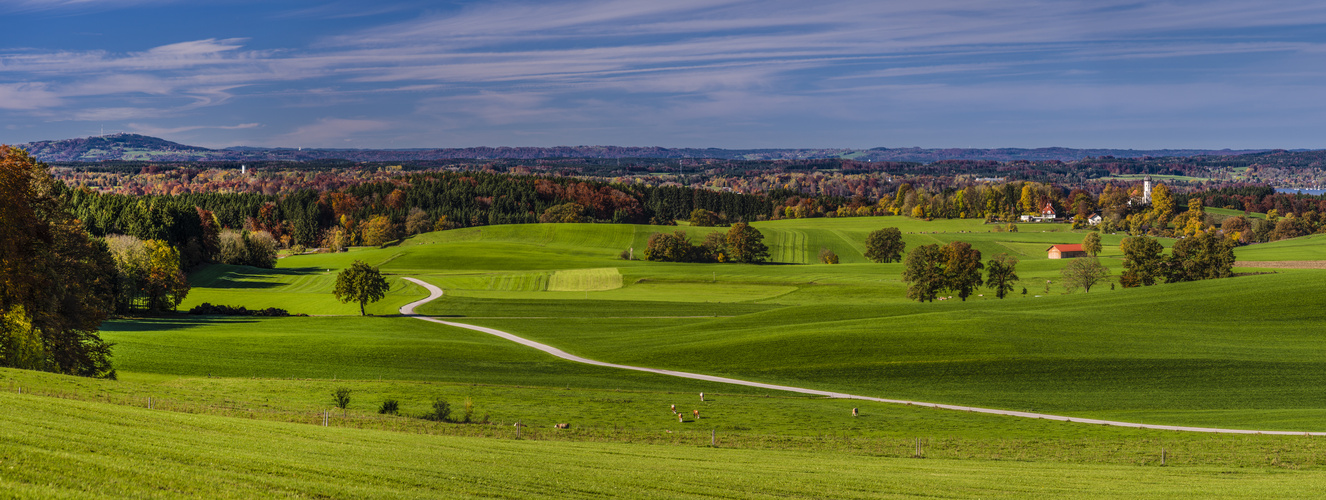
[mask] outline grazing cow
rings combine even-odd
[[[858,416],[858,410],[857,408],[853,408],[852,411],[852,415],[855,416],[853,417]]]
[[[671,411],[675,414],[677,413],[675,406],[675,404],[674,404],[670,406]]]
[[[700,399],[703,403],[704,399],[704,394],[702,391],[700,394],[699,392],[700,398]]]
[[[554,425],[554,427],[558,429],[568,429],[569,427],[569,423],[559,423]]]
[[[699,413],[698,409],[694,409],[693,412],[694,418],[698,419],[699,417]]]
[[[679,423],[684,423],[684,415],[679,413],[678,412],[677,416]]]

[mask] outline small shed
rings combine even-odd
[[[1103,220],[1102,216],[1098,213],[1094,213],[1089,217],[1087,218],[1087,222],[1092,225],[1099,225]]]
[[[1050,246],[1047,250],[1047,257],[1050,259],[1058,259],[1069,258],[1086,257],[1087,253],[1083,249],[1081,244],[1062,244]]]

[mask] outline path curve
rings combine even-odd
[[[659,374],[677,377],[827,397],[926,407],[959,411],[1100,425],[1146,429],[1231,434],[1294,435],[1326,436],[1326,432],[1274,431],[1160,425],[1113,421],[1036,413],[881,398],[804,388],[763,383],[694,373],[609,363],[576,356],[551,346],[530,340],[497,329],[447,321],[415,314],[417,307],[442,297],[444,293],[442,289],[418,279],[406,277],[405,279],[421,286],[429,291],[429,297],[401,307],[400,314],[418,319],[444,325],[486,333],[523,345],[534,348],[565,360],[597,366]]]

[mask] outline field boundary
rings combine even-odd
[[[444,293],[440,288],[416,278],[404,278],[429,290],[429,296],[401,307],[400,311],[402,315],[439,324],[490,334],[519,344],[534,348],[565,360],[589,365],[659,374],[683,378],[842,399],[850,399],[892,404],[898,404],[968,412],[1079,423],[1144,429],[1225,434],[1271,435],[1326,436],[1326,432],[1278,431],[1216,428],[1147,424],[1104,420],[1027,412],[872,397],[797,387],[771,384],[693,373],[610,363],[585,358],[567,353],[557,348],[496,329],[447,321],[416,314],[415,308],[442,297]]]

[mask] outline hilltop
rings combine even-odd
[[[216,149],[185,145],[149,136],[123,133],[104,136],[71,139],[38,141],[18,145],[45,162],[84,162],[145,160],[156,161],[306,161],[336,159],[356,161],[423,161],[447,159],[496,159],[587,158],[604,159],[627,158],[697,158],[727,160],[779,160],[848,159],[865,162],[913,162],[928,163],[945,160],[1028,161],[1076,161],[1091,157],[1140,158],[1209,156],[1218,157],[1264,152],[1264,150],[1227,150],[1166,149],[1160,150],[1045,148],[1006,148],[984,149],[962,148],[883,148],[861,149],[827,148],[743,149],[600,146],[516,147],[479,147],[423,149],[345,149],[236,147]]]

